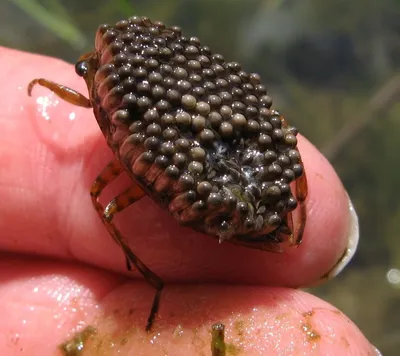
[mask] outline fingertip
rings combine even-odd
[[[168,351],[176,355],[192,355],[202,352],[209,354],[212,344],[212,329],[215,324],[224,324],[225,348],[238,354],[253,355],[275,354],[280,355],[306,354],[337,355],[349,355],[370,354],[372,347],[359,330],[346,316],[330,305],[308,294],[295,290],[280,288],[201,286],[186,285],[169,287],[164,290],[160,312],[151,333],[145,333],[144,326],[147,309],[142,309],[149,299],[147,290],[144,297],[140,297],[140,285],[130,284],[121,287],[104,300],[102,306],[104,317],[97,319],[98,334],[95,338],[97,343],[111,333],[113,337],[106,349],[111,353],[111,345],[115,345],[122,335],[126,335],[125,345],[119,345],[118,351],[128,353],[132,350],[144,354],[153,354],[160,350]],[[127,335],[126,330],[132,329],[132,317],[136,320],[135,332]]]
[[[306,201],[307,223],[302,244],[296,249],[288,251],[287,258],[302,267],[298,274],[303,273],[301,286],[308,286],[336,276],[346,265],[354,254],[358,244],[358,224],[357,215],[346,191],[336,172],[328,160],[306,138],[301,137],[299,141],[299,149],[302,155],[308,182],[308,195]]]
[[[343,253],[340,257],[336,263],[326,274],[322,276],[320,280],[315,283],[314,286],[320,284],[326,280],[332,279],[341,273],[346,267],[350,262],[354,256],[357,250],[359,239],[359,226],[358,217],[353,204],[349,196],[348,198],[349,212],[350,217],[349,220],[349,226],[348,233],[347,244]]]

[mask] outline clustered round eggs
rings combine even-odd
[[[195,37],[185,37],[177,26],[167,28],[162,22],[153,22],[146,18],[133,17],[128,20],[120,21],[113,26],[103,25],[97,30],[96,43],[97,68],[94,77],[91,97],[100,107],[98,114],[110,124],[102,130],[128,172],[156,200],[170,211],[182,223],[225,240],[235,236],[263,236],[280,226],[288,213],[294,210],[298,203],[289,185],[303,174],[303,167],[297,147],[297,130],[286,123],[277,111],[271,109],[272,101],[258,74],[245,72],[239,63],[226,61],[221,54],[214,53]]]

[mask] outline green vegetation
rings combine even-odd
[[[400,284],[390,284],[386,277],[387,271],[394,268],[400,269],[400,145],[400,73],[400,0],[347,1],[327,0],[251,0],[170,0],[166,1],[156,0],[98,0],[94,1],[70,0],[12,0],[0,4],[0,13],[9,15],[3,16],[0,35],[1,44],[60,57],[72,62],[92,46],[94,34],[98,24],[115,21],[133,15],[145,15],[169,24],[178,24],[190,35],[194,35],[229,58],[241,61],[245,68],[261,73],[277,106],[292,123],[325,153],[337,170],[356,206],[360,220],[362,237],[359,250],[351,265],[335,283],[330,283],[313,291],[336,305],[352,318],[384,355],[396,355],[400,346]],[[33,32],[35,37],[26,35]]]

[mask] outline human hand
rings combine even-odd
[[[135,270],[129,274],[125,269],[125,260],[121,251],[111,239],[92,206],[89,191],[92,181],[112,157],[91,110],[75,107],[58,99],[46,89],[35,87],[32,98],[27,96],[26,87],[30,80],[38,76],[54,80],[86,94],[87,90],[82,79],[76,76],[72,66],[53,59],[0,48],[1,78],[0,183],[0,247],[3,252],[0,263],[1,327],[0,355],[46,355],[57,354],[57,346],[88,324],[98,329],[85,346],[85,354],[180,355],[210,354],[210,332],[212,323],[223,322],[226,326],[226,340],[230,349],[244,355],[309,355],[374,355],[375,351],[358,329],[344,314],[322,300],[294,288],[317,283],[336,266],[334,274],[346,263],[351,254],[342,259],[345,251],[356,244],[347,195],[331,166],[306,139],[300,138],[299,146],[308,175],[309,191],[307,202],[308,221],[303,242],[299,248],[292,248],[281,254],[273,254],[224,243],[179,226],[172,217],[146,197],[118,215],[117,222],[135,253],[167,283],[162,294],[160,312],[149,335],[144,329],[154,291]],[[130,183],[126,178],[114,183],[104,199],[109,200]]]

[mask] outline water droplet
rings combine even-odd
[[[33,127],[37,134],[39,139],[53,150],[62,153],[66,152],[71,146],[76,147],[77,142],[84,142],[88,132],[82,128],[82,124],[79,119],[84,113],[90,114],[89,110],[82,108],[78,108],[58,98],[54,93],[50,92],[45,88],[37,87],[33,95],[32,101],[34,105],[24,108],[32,110],[26,114],[31,120]],[[95,124],[95,119],[92,123]]]
[[[75,120],[76,116],[76,113],[75,112],[71,112],[69,115],[69,120]]]
[[[179,337],[183,335],[184,331],[183,332],[183,328],[181,324],[178,324],[173,333],[173,337],[176,338],[174,337]]]
[[[50,121],[49,108],[57,106],[59,102],[57,99],[53,100],[48,96],[39,96],[36,100],[38,113],[42,116],[44,120],[49,121]]]
[[[400,270],[396,268],[392,268],[394,269],[391,269],[387,272],[386,277],[389,283],[396,287],[400,287]]]

